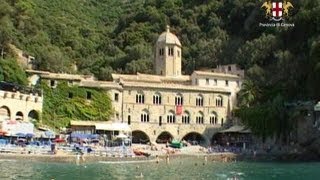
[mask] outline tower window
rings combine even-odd
[[[180,57],[180,51],[178,50],[177,52],[177,56]]]
[[[226,80],[225,83],[226,86],[230,85],[229,84],[228,80]]]
[[[162,48],[160,49],[159,50],[159,55],[162,56],[164,55],[164,49]]]
[[[209,85],[209,78],[206,78],[206,85]]]
[[[89,90],[88,92],[87,90],[86,95],[87,100],[90,100],[92,98],[92,94]]]
[[[119,94],[117,93],[115,93],[114,95],[114,99],[117,103],[119,99]]]
[[[214,79],[214,85],[217,85],[217,79]]]
[[[169,48],[168,50],[168,54],[169,56],[173,56],[174,54],[174,49],[173,48]]]

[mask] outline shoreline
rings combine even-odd
[[[171,154],[169,158],[173,159],[189,157],[202,157],[207,156],[208,161],[214,161],[228,163],[232,162],[245,161],[249,161],[272,162],[318,162],[320,159],[312,160],[303,160],[296,158],[298,154],[275,155],[267,154],[269,155],[261,154],[254,157],[251,155],[236,154],[232,153],[222,153],[208,154],[203,153],[199,154]],[[76,155],[67,154],[59,155],[53,155],[47,154],[49,155],[37,154],[24,154],[4,153],[0,153],[0,160],[10,160],[23,161],[40,162],[74,163],[76,162]],[[85,161],[82,163],[103,162],[110,162],[133,161],[152,161],[157,158],[154,156],[147,157],[143,156],[123,157],[111,156],[89,155],[84,155]],[[166,155],[159,155],[159,159],[164,159]],[[302,156],[300,153],[298,157]]]

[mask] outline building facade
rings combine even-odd
[[[114,110],[113,121],[128,123],[132,129],[133,141],[138,142],[143,142],[147,141],[156,142],[165,142],[171,139],[194,141],[200,141],[205,144],[209,143],[213,135],[217,133],[225,124],[229,123],[231,116],[231,112],[236,104],[236,96],[241,87],[243,76],[243,71],[236,68],[236,65],[221,66],[217,69],[202,71],[195,71],[190,75],[182,75],[181,64],[182,50],[182,46],[178,38],[168,29],[160,35],[155,45],[154,74],[143,74],[139,73],[131,75],[125,74],[112,74],[113,81],[99,81],[80,75],[58,74],[39,71],[29,71],[30,79],[36,80],[38,78],[47,79],[50,86],[54,88],[60,79],[67,80],[72,84],[76,84],[85,87],[97,87],[102,88],[109,92]],[[219,70],[223,67],[227,67],[227,71]]]

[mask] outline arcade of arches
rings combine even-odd
[[[138,130],[134,131],[132,133],[132,143],[136,143],[145,144],[149,142],[150,142],[150,138],[149,137],[145,132]]]
[[[181,139],[191,144],[192,145],[205,144],[206,142],[205,143],[205,138],[200,134],[196,132],[191,132],[187,134]]]
[[[165,131],[166,132],[163,132],[157,137],[156,142],[159,143],[165,143],[170,142],[173,138],[173,137],[169,132]]]
[[[33,122],[35,121],[39,121],[39,112],[33,109],[33,110],[28,111],[24,113],[22,111],[18,111],[14,113],[12,109],[11,111],[7,106],[1,106],[0,109],[0,119],[1,121],[6,120],[14,120],[29,121]]]

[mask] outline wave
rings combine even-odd
[[[100,161],[97,163],[108,164],[123,164],[138,163],[145,163],[156,162],[156,160],[136,160],[134,161]]]

